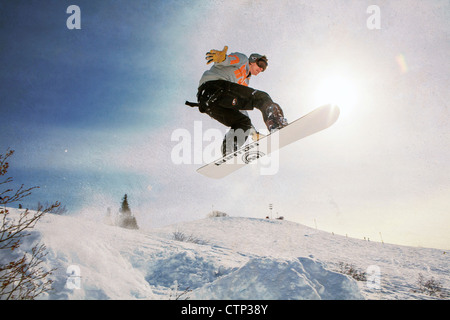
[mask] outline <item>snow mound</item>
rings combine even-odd
[[[193,251],[185,251],[171,254],[166,257],[156,260],[151,264],[146,277],[148,283],[155,286],[161,286],[169,288],[176,283],[183,288],[188,288],[192,290],[199,288],[204,284],[214,281],[217,277],[217,271],[219,267],[214,260]]]
[[[284,260],[265,258],[254,258],[237,270],[196,291],[192,295],[194,299],[217,299],[226,300],[231,299],[236,300],[240,299],[247,300],[307,300],[330,299],[363,299],[355,281],[341,274],[325,269],[322,264],[309,258],[300,257],[294,260]]]
[[[309,228],[294,222],[232,217],[210,218],[178,224],[151,230],[130,230],[104,224],[85,215],[73,216],[60,216],[48,214],[40,220],[20,249],[20,253],[29,252],[36,243],[44,243],[48,251],[43,267],[48,270],[56,268],[52,276],[54,290],[39,297],[43,299],[231,299],[271,300],[314,299],[436,299],[417,291],[417,280],[420,273],[426,279],[437,279],[445,290],[450,286],[448,271],[450,256],[441,250],[398,246],[364,241],[335,235]],[[339,267],[341,263],[355,266],[359,271],[378,270],[378,286],[374,287],[343,274]],[[13,258],[10,253],[0,252],[2,262]],[[183,241],[173,235],[180,233],[186,235]],[[375,274],[368,273],[368,279]]]

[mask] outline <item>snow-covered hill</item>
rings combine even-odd
[[[420,274],[426,279],[433,279],[441,284],[443,289],[450,287],[449,271],[450,257],[441,250],[409,247],[364,241],[331,234],[313,229],[288,221],[225,217],[206,219],[178,224],[155,230],[129,230],[107,225],[82,216],[59,216],[50,214],[41,219],[22,248],[30,247],[32,242],[40,241],[46,245],[49,253],[46,258],[46,267],[58,268],[52,276],[54,280],[54,291],[43,298],[56,299],[298,299],[433,299],[430,295],[418,292],[418,279]],[[350,266],[358,273],[367,272],[366,281],[357,281],[341,272]]]

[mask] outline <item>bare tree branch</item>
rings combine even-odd
[[[39,187],[25,188],[23,184],[15,191],[12,189],[0,190],[0,253],[4,256],[17,258],[11,258],[12,261],[0,262],[0,299],[33,299],[41,294],[51,290],[52,281],[49,277],[55,269],[46,271],[41,264],[48,253],[44,244],[37,244],[28,252],[22,253],[18,256],[11,253],[17,250],[21,245],[24,238],[31,234],[27,231],[33,228],[40,219],[47,213],[59,207],[61,203],[57,202],[47,207],[39,206],[36,211],[27,209],[22,211],[17,215],[12,216],[6,206],[18,201],[30,195],[32,190]],[[0,153],[0,176],[5,176],[9,167],[8,158],[15,152],[8,149],[5,156]],[[7,178],[0,182],[0,186],[12,182],[13,178]]]

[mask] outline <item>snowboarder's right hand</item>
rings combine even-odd
[[[206,53],[206,56],[207,64],[209,64],[212,62],[219,63],[223,62],[226,58],[226,55],[228,48],[227,46],[224,46],[224,48],[222,51],[216,50],[213,49]]]

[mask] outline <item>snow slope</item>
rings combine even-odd
[[[46,245],[49,253],[46,258],[46,267],[59,268],[52,276],[54,280],[54,290],[42,299],[287,299],[432,299],[429,295],[415,292],[419,274],[439,281],[444,288],[449,288],[449,255],[435,249],[417,248],[363,241],[330,234],[287,221],[224,217],[206,219],[174,225],[150,231],[122,229],[91,220],[83,216],[58,216],[50,214],[41,219],[22,248],[29,248],[33,242],[40,241]],[[351,264],[362,271],[369,271],[369,281],[357,281],[341,272],[339,264]],[[191,240],[198,243],[174,240],[175,231],[180,235],[191,236]]]

